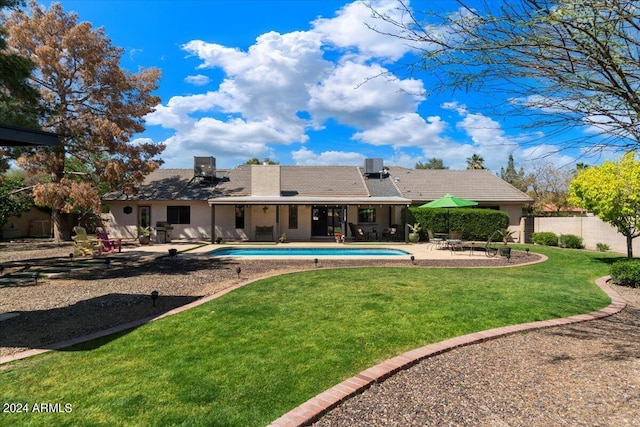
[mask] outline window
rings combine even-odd
[[[235,208],[235,228],[238,229],[244,229],[245,227],[245,206],[243,205],[236,205]]]
[[[167,222],[171,224],[190,224],[190,206],[167,206]]]
[[[358,212],[358,222],[361,223],[375,223],[376,221],[376,210],[373,208],[366,208],[364,209],[359,209]]]
[[[297,229],[298,227],[298,206],[296,205],[290,205],[289,208],[289,219],[288,228],[291,229]]]

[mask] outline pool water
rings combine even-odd
[[[344,256],[406,256],[411,254],[403,250],[383,248],[341,248],[335,247],[325,248],[303,247],[286,248],[276,247],[263,248],[223,248],[212,251],[209,255],[216,256],[312,256],[335,256],[339,257]]]

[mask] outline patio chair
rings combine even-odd
[[[398,236],[398,228],[394,226],[393,227],[387,228],[384,229],[382,235],[383,239],[390,240],[396,240]]]
[[[430,229],[428,229],[427,232],[429,239],[430,247],[434,247],[437,249],[441,249],[445,242],[444,239],[439,237],[435,237],[434,232]]]
[[[122,240],[120,239],[115,239],[109,238],[108,234],[105,228],[101,227],[96,227],[96,233],[100,243],[101,243],[102,247],[101,251],[104,253],[108,253],[115,252],[116,250],[120,253],[121,252]]]
[[[352,223],[348,223],[350,229],[354,240],[363,240],[367,239],[367,235],[365,234],[361,228],[357,227]]]
[[[464,251],[464,241],[462,240],[463,232],[459,231],[451,231],[448,240],[447,238],[446,244],[452,253],[455,253],[456,250]]]
[[[102,245],[97,243],[95,240],[89,238],[85,228],[80,226],[76,226],[72,229],[75,233],[75,236],[73,236],[74,246],[74,256],[79,256],[92,255],[96,253],[101,255],[102,249]]]

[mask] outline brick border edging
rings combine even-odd
[[[450,339],[409,351],[380,363],[359,373],[352,377],[330,388],[290,411],[271,423],[268,427],[295,427],[308,426],[344,401],[362,392],[374,384],[383,381],[398,372],[409,368],[424,359],[448,352],[456,348],[478,343],[520,332],[547,328],[577,323],[604,318],[620,312],[626,307],[627,303],[611,288],[607,284],[611,276],[606,276],[596,280],[596,284],[611,298],[611,304],[600,310],[586,314],[573,316],[565,318],[534,322],[497,328],[478,332]]]

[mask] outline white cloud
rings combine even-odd
[[[185,82],[198,86],[202,86],[206,85],[210,83],[210,78],[207,76],[201,74],[197,74],[199,75],[188,76],[185,78]]]
[[[320,153],[316,153],[304,147],[291,153],[296,165],[359,165],[364,164],[365,157],[361,153],[332,151],[327,151]]]
[[[380,0],[369,2],[371,8],[361,2],[354,2],[346,5],[337,12],[337,16],[332,18],[319,18],[312,23],[314,31],[320,34],[326,43],[341,49],[351,49],[365,60],[371,58],[384,58],[392,60],[396,60],[400,58],[410,50],[405,40],[385,35],[385,33],[395,33],[398,29],[384,20],[372,18],[372,9],[378,13],[386,15],[398,21],[402,20],[402,13],[395,2]]]
[[[397,149],[403,147],[430,147],[435,149],[441,147],[447,143],[442,134],[448,125],[437,116],[428,117],[426,122],[422,117],[414,113],[393,117],[389,117],[385,120],[382,120],[379,126],[370,128],[364,131],[354,134],[353,138],[373,145],[390,145]]]
[[[384,120],[408,113],[415,112],[419,104],[424,98],[424,88],[421,81],[412,79],[401,80],[392,76],[388,75],[388,70],[376,64],[368,66],[349,61],[338,66],[324,79],[309,89],[310,96],[309,109],[313,116],[316,123],[322,122],[331,117],[343,124],[363,129],[374,126],[380,126]]]

